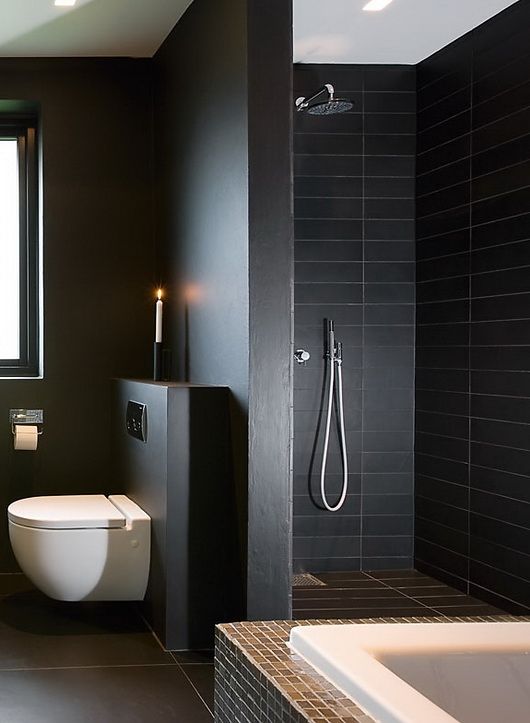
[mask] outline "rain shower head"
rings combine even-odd
[[[316,115],[330,115],[348,111],[353,108],[353,104],[350,100],[335,98],[334,93],[334,87],[330,84],[325,84],[320,90],[308,98],[302,96],[296,99],[295,105],[298,112],[306,110],[309,114]],[[326,101],[313,102],[324,92],[327,92],[329,97]]]

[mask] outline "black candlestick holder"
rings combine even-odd
[[[162,342],[154,342],[153,370],[153,377],[154,381],[162,381]]]

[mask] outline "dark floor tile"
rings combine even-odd
[[[432,608],[435,612],[451,617],[469,616],[500,615],[504,615],[505,613],[497,608],[484,604],[479,605],[446,606],[435,606]]]
[[[22,592],[35,590],[33,585],[22,573],[5,573],[0,575],[0,595],[7,595]]]
[[[370,580],[369,576],[365,573],[360,571],[347,571],[343,572],[339,571],[335,572],[315,573],[315,576],[319,579],[329,584],[334,584],[337,580],[358,581],[365,581]]]
[[[439,599],[448,597],[453,598],[464,598],[466,594],[458,590],[453,589],[443,584],[437,586],[423,587],[412,587],[402,588],[403,592],[410,596],[421,600],[430,605],[436,603]]]
[[[0,671],[0,699],[2,703],[2,720],[13,723],[109,723],[211,723],[212,716],[179,666],[142,666],[36,670],[28,671]]]
[[[302,610],[298,609],[294,611],[293,615],[294,619],[349,619],[403,617],[416,617],[433,616],[431,608],[423,607],[408,606],[392,608],[380,608],[375,607],[356,608],[334,609]]]
[[[414,589],[421,588],[428,590],[439,587],[440,583],[436,579],[424,577],[424,579],[420,578],[410,579],[398,579],[386,582],[396,589],[407,591],[407,595],[409,589]]]
[[[425,579],[425,575],[415,570],[387,570],[381,571],[375,570],[377,571],[367,571],[367,574],[376,579],[392,581],[393,580],[416,579]],[[388,584],[393,584],[392,582]]]
[[[382,586],[373,588],[343,588],[339,586],[327,586],[322,588],[315,587],[303,589],[294,589],[293,594],[295,605],[300,605],[302,601],[311,599],[320,600],[338,598],[344,598],[370,600],[377,600],[383,598],[391,598],[402,597],[401,593],[390,588]]]
[[[414,596],[414,599],[420,601],[424,604],[436,609],[455,607],[471,607],[483,605],[482,601],[474,600],[461,593],[454,594],[456,595],[436,596],[437,597]]]
[[[189,680],[212,714],[214,710],[214,668],[213,664],[205,665],[200,665],[194,664],[192,665],[186,665],[182,666],[182,670]]]
[[[139,664],[175,664],[171,655],[163,651],[132,605],[116,603],[62,603],[51,600],[36,592],[14,594],[0,599],[0,639],[1,643],[0,668],[22,668],[87,666]]]
[[[213,648],[208,650],[188,651],[171,651],[171,654],[176,661],[178,663],[182,665],[199,664],[206,665],[213,664],[214,660],[214,652]]]

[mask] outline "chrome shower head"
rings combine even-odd
[[[334,92],[334,87],[330,84],[325,84],[317,93],[313,94],[310,98],[300,97],[295,100],[295,105],[298,112],[306,110],[309,114],[316,115],[329,115],[346,112],[353,108],[353,102],[346,99],[335,98]],[[327,101],[321,102],[312,102],[324,92],[327,92],[329,96]]]

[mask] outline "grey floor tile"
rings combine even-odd
[[[132,605],[115,603],[61,603],[51,600],[36,592],[29,592],[0,598],[0,669],[62,667],[100,665],[147,664],[176,664],[170,654],[163,651],[143,622]]]
[[[195,664],[181,666],[183,671],[208,707],[212,714],[214,710],[214,667],[211,663],[207,665]]]
[[[31,671],[0,671],[1,720],[11,723],[211,723],[212,716],[180,668],[176,666],[146,666],[35,670]]]

